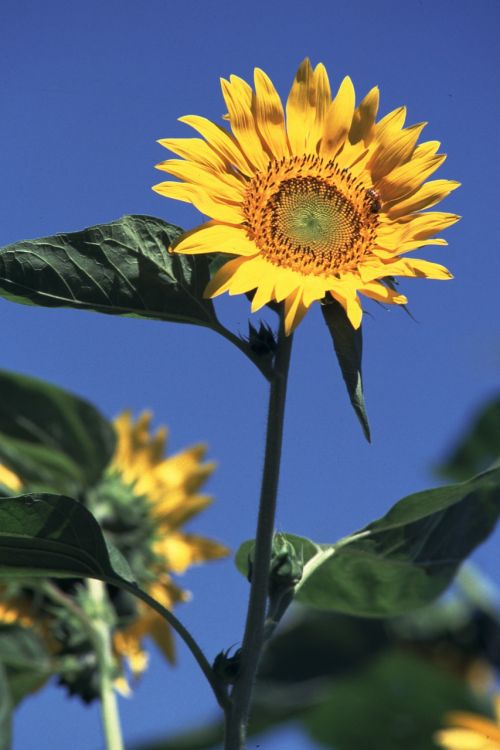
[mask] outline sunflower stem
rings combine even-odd
[[[113,669],[114,663],[110,627],[107,616],[109,608],[109,603],[105,585],[102,581],[94,579],[87,579],[87,590],[92,604],[95,609],[95,619],[92,617],[92,629],[98,665],[98,674],[102,723],[106,746],[106,750],[124,750],[124,748],[117,699],[113,684]]]
[[[260,658],[265,642],[266,607],[269,588],[269,580],[282,443],[286,394],[292,342],[292,336],[285,336],[283,316],[281,317],[274,369],[270,384],[270,391],[264,465],[252,570],[252,577],[248,609],[241,653],[241,660],[239,673],[231,694],[231,701],[225,717],[225,750],[243,750],[245,746],[247,725],[253,688]]]

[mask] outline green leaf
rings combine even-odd
[[[341,304],[333,300],[327,304],[322,304],[321,308],[325,322],[331,335],[334,347],[352,406],[357,416],[367,440],[371,441],[370,429],[364,401],[361,367],[362,363],[362,328],[354,329],[347,316]]]
[[[11,719],[12,713],[12,699],[8,682],[5,670],[0,663],[0,750],[9,750],[11,746],[12,736],[12,723]]]
[[[201,298],[209,277],[208,260],[204,257],[169,254],[166,250],[182,232],[180,228],[153,217],[133,215],[109,223],[88,228],[81,231],[14,243],[0,250],[0,294],[17,302],[53,307],[69,307],[92,310],[104,313],[133,316],[210,326],[216,322],[212,301]]]
[[[467,688],[465,683],[428,662],[412,654],[395,650],[384,653],[365,669],[336,684],[322,704],[308,713],[304,721],[312,737],[323,745],[340,750],[402,750],[432,750],[436,747],[432,740],[433,733],[443,726],[443,718],[446,712],[453,710],[479,711],[481,707]]]
[[[121,576],[113,567],[105,540],[99,525],[90,512],[83,504],[64,496],[45,494],[32,494],[0,500],[0,578],[65,577],[85,576],[98,578],[119,586],[123,583]],[[119,553],[114,551],[114,561]]]
[[[399,502],[382,518],[370,524],[359,532],[336,543],[318,544],[294,535],[284,534],[304,560],[303,578],[294,589],[297,600],[310,606],[361,616],[389,616],[410,611],[431,602],[448,587],[462,562],[493,530],[500,514],[500,468],[485,473],[465,483],[425,491],[408,496]],[[246,575],[248,552],[253,542],[246,542],[237,553],[236,565]]]
[[[34,378],[0,370],[0,389],[2,396],[0,403],[0,460],[21,477],[22,481],[32,488],[49,489],[77,494],[96,483],[111,459],[115,446],[115,432],[110,423],[89,403],[59,388]]]
[[[497,397],[486,404],[473,419],[472,423],[466,430],[449,454],[437,469],[440,476],[456,481],[462,481],[490,467],[500,456],[500,398]]]

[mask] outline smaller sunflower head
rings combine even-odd
[[[199,492],[216,465],[204,460],[206,446],[197,445],[165,458],[167,432],[161,427],[154,435],[150,428],[152,415],[144,412],[136,421],[127,411],[114,421],[117,439],[114,456],[103,478],[86,496],[85,501],[99,522],[105,535],[126,558],[139,585],[164,606],[170,608],[190,598],[174,581],[171,575],[182,574],[190,566],[226,556],[229,551],[222,544],[184,530],[183,526],[212,502],[210,497]],[[60,681],[73,693],[78,693],[86,702],[96,697],[93,647],[86,633],[62,607],[54,605],[36,582],[28,582],[14,598],[0,593],[0,623],[39,628],[48,649],[60,657],[71,657],[75,663],[74,671],[60,676]],[[176,658],[171,630],[165,621],[151,609],[125,592],[110,588],[109,595],[114,618],[113,640],[117,663],[116,687],[124,691],[128,690],[119,665],[124,658],[136,677],[146,669],[148,657],[142,641],[151,636],[170,662]],[[11,495],[29,491],[29,485],[5,466],[0,465],[0,491]],[[73,598],[85,609],[85,589],[79,580],[64,579],[53,582],[65,596]]]
[[[284,107],[270,78],[261,69],[254,69],[254,88],[236,75],[221,81],[230,132],[200,116],[187,116],[179,119],[196,130],[201,138],[171,138],[158,141],[181,158],[164,161],[157,167],[180,180],[160,183],[153,188],[164,196],[191,203],[210,220],[181,237],[172,250],[185,254],[222,253],[234,257],[217,270],[205,290],[205,296],[252,293],[252,312],[272,301],[284,304],[286,333],[293,331],[314,301],[335,298],[344,308],[355,329],[361,324],[362,310],[358,294],[390,304],[405,304],[407,299],[384,280],[397,276],[450,279],[450,271],[438,264],[409,257],[405,254],[425,245],[443,245],[447,242],[434,236],[460,218],[450,213],[426,212],[460,184],[446,179],[426,182],[446,157],[437,153],[440,143],[433,141],[416,144],[426,123],[405,127],[406,110],[403,106],[377,120],[379,92],[375,86],[357,105],[352,80],[346,76],[333,98],[328,75],[322,63],[313,70],[307,58],[299,67]]]

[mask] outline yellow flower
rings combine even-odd
[[[333,100],[326,70],[321,63],[313,70],[307,58],[299,67],[284,109],[272,82],[262,70],[254,69],[255,91],[237,75],[221,82],[232,133],[195,114],[179,118],[204,138],[167,138],[158,142],[183,158],[164,161],[157,167],[181,180],[160,183],[153,188],[165,196],[191,203],[212,220],[182,236],[173,251],[191,254],[218,252],[236,256],[222,266],[205,288],[205,297],[254,291],[252,312],[273,300],[285,303],[285,328],[289,334],[298,324],[312,303],[329,295],[342,304],[354,328],[359,327],[363,315],[358,293],[385,303],[405,304],[406,298],[383,281],[390,276],[450,279],[452,274],[441,265],[401,255],[424,245],[446,245],[436,234],[459,219],[456,215],[440,212],[421,212],[446,196],[460,184],[446,179],[425,182],[446,158],[438,153],[439,141],[416,144],[425,122],[404,128],[406,110],[402,106],[376,122],[379,93],[374,87],[356,108],[353,82],[346,76]]]
[[[89,497],[89,504],[108,536],[130,562],[139,583],[154,598],[170,610],[176,603],[189,600],[189,593],[183,591],[173,582],[170,573],[181,574],[191,565],[226,556],[229,550],[221,544],[198,535],[184,532],[181,527],[213,501],[210,497],[198,492],[215,468],[215,463],[203,461],[206,451],[205,445],[196,445],[165,459],[167,431],[162,427],[154,434],[150,433],[151,414],[145,412],[134,422],[129,412],[125,412],[114,421],[118,444],[104,480]],[[125,657],[134,675],[139,676],[147,667],[147,654],[142,645],[143,638],[151,636],[170,662],[176,660],[171,629],[162,617],[141,601],[136,601],[137,613],[118,623],[113,635],[114,648],[118,657]],[[3,601],[0,590],[0,622],[33,623],[25,619],[30,610],[30,600]],[[30,491],[21,478],[0,463],[0,483],[13,492]],[[118,677],[117,687],[126,692],[126,683]]]
[[[214,469],[215,464],[203,461],[206,450],[201,444],[164,459],[166,430],[161,427],[154,435],[150,434],[151,413],[143,413],[135,423],[127,411],[114,421],[118,439],[115,455],[110,469],[119,475],[122,482],[130,485],[137,500],[145,500],[152,533],[144,542],[151,556],[147,569],[147,579],[144,583],[149,594],[167,608],[172,608],[175,603],[186,600],[190,597],[174,584],[169,573],[183,573],[190,565],[225,556],[229,553],[226,547],[197,535],[183,532],[180,527],[211,503],[211,498],[197,492]],[[139,615],[130,625],[115,632],[114,645],[117,653],[126,657],[134,674],[139,675],[147,666],[147,656],[141,645],[142,638],[149,634],[169,660],[174,662],[174,650],[171,630],[163,618],[145,604],[138,602]]]
[[[435,741],[444,748],[448,750],[500,750],[500,694],[495,699],[495,706],[496,722],[481,716],[464,712],[452,712],[446,716],[446,720],[450,727],[439,731],[435,736]]]

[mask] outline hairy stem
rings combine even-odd
[[[241,663],[238,677],[233,689],[229,708],[226,712],[225,741],[225,750],[241,750],[245,747],[246,729],[253,687],[258,666],[265,640],[266,607],[269,585],[269,577],[280,465],[286,393],[292,342],[292,337],[285,336],[283,322],[281,320],[274,370],[270,383],[270,391],[265,456],[252,571],[252,578],[246,624],[241,653]]]

